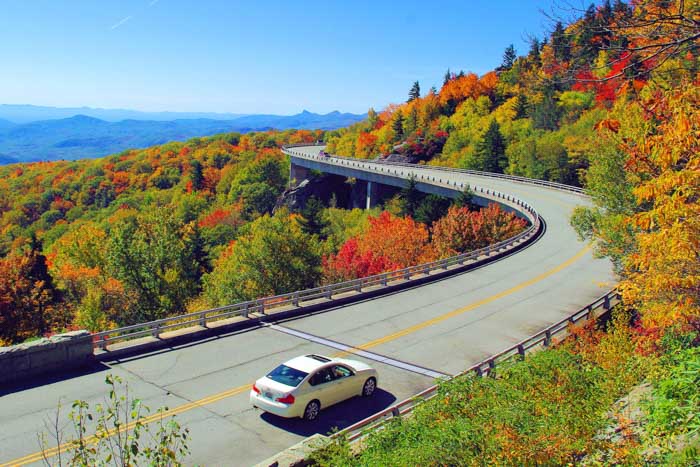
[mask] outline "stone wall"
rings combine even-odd
[[[75,331],[8,347],[0,347],[0,385],[46,374],[60,372],[77,368],[92,362],[94,358],[93,351],[92,337],[88,331]]]

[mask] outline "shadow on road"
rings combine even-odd
[[[108,366],[99,362],[92,362],[75,369],[60,372],[53,372],[48,374],[30,378],[0,386],[0,396],[22,391],[69,379],[91,374],[109,370]]]
[[[388,407],[396,401],[396,397],[379,387],[371,398],[364,398],[358,396],[321,411],[319,418],[311,423],[299,418],[289,419],[264,412],[260,415],[261,419],[283,430],[307,437],[317,433],[327,435],[335,428],[341,430]]]

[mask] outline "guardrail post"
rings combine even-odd
[[[604,296],[604,300],[603,307],[606,311],[610,309],[610,299],[609,295]]]
[[[249,314],[249,302],[245,302],[242,312],[242,316],[245,318],[248,318]]]
[[[391,410],[391,413],[393,417],[400,417],[400,411],[398,407],[394,406]]]
[[[545,347],[549,347],[551,344],[551,330],[549,329],[548,328],[545,332],[545,336],[544,345]]]
[[[355,289],[358,293],[361,292],[362,288],[362,279],[358,279],[357,282]]]
[[[325,296],[327,299],[331,299],[332,295],[332,290],[330,286],[326,286],[325,295]]]
[[[406,280],[410,280],[410,269],[406,268],[406,270],[404,272],[404,279]]]
[[[520,343],[517,347],[517,351],[519,356],[524,359],[525,357],[525,350],[523,345],[521,344]]]
[[[264,315],[265,315],[265,308],[263,299],[258,301],[259,308],[259,312]]]
[[[159,323],[155,323],[152,328],[151,333],[152,337],[156,337],[157,338],[159,334],[160,327]]]
[[[387,275],[388,274],[384,273],[381,278],[381,284],[386,287],[387,285],[388,280],[387,279]]]
[[[298,307],[299,307],[299,292],[297,291],[293,293],[292,302],[293,306]]]
[[[97,342],[97,347],[102,350],[104,350],[106,346],[106,336],[102,334]]]
[[[200,315],[199,324],[201,327],[206,327],[206,318],[204,313],[203,313]]]

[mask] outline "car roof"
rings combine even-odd
[[[310,373],[334,361],[333,359],[325,356],[314,354],[300,356],[292,359],[284,363],[285,365],[304,372]]]

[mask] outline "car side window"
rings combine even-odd
[[[336,365],[332,367],[333,378],[335,379],[339,379],[347,377],[352,375],[353,374],[351,370],[343,366],[339,365]]]
[[[316,386],[333,380],[333,375],[329,368],[325,368],[317,372],[310,378],[309,383],[312,386]]]

